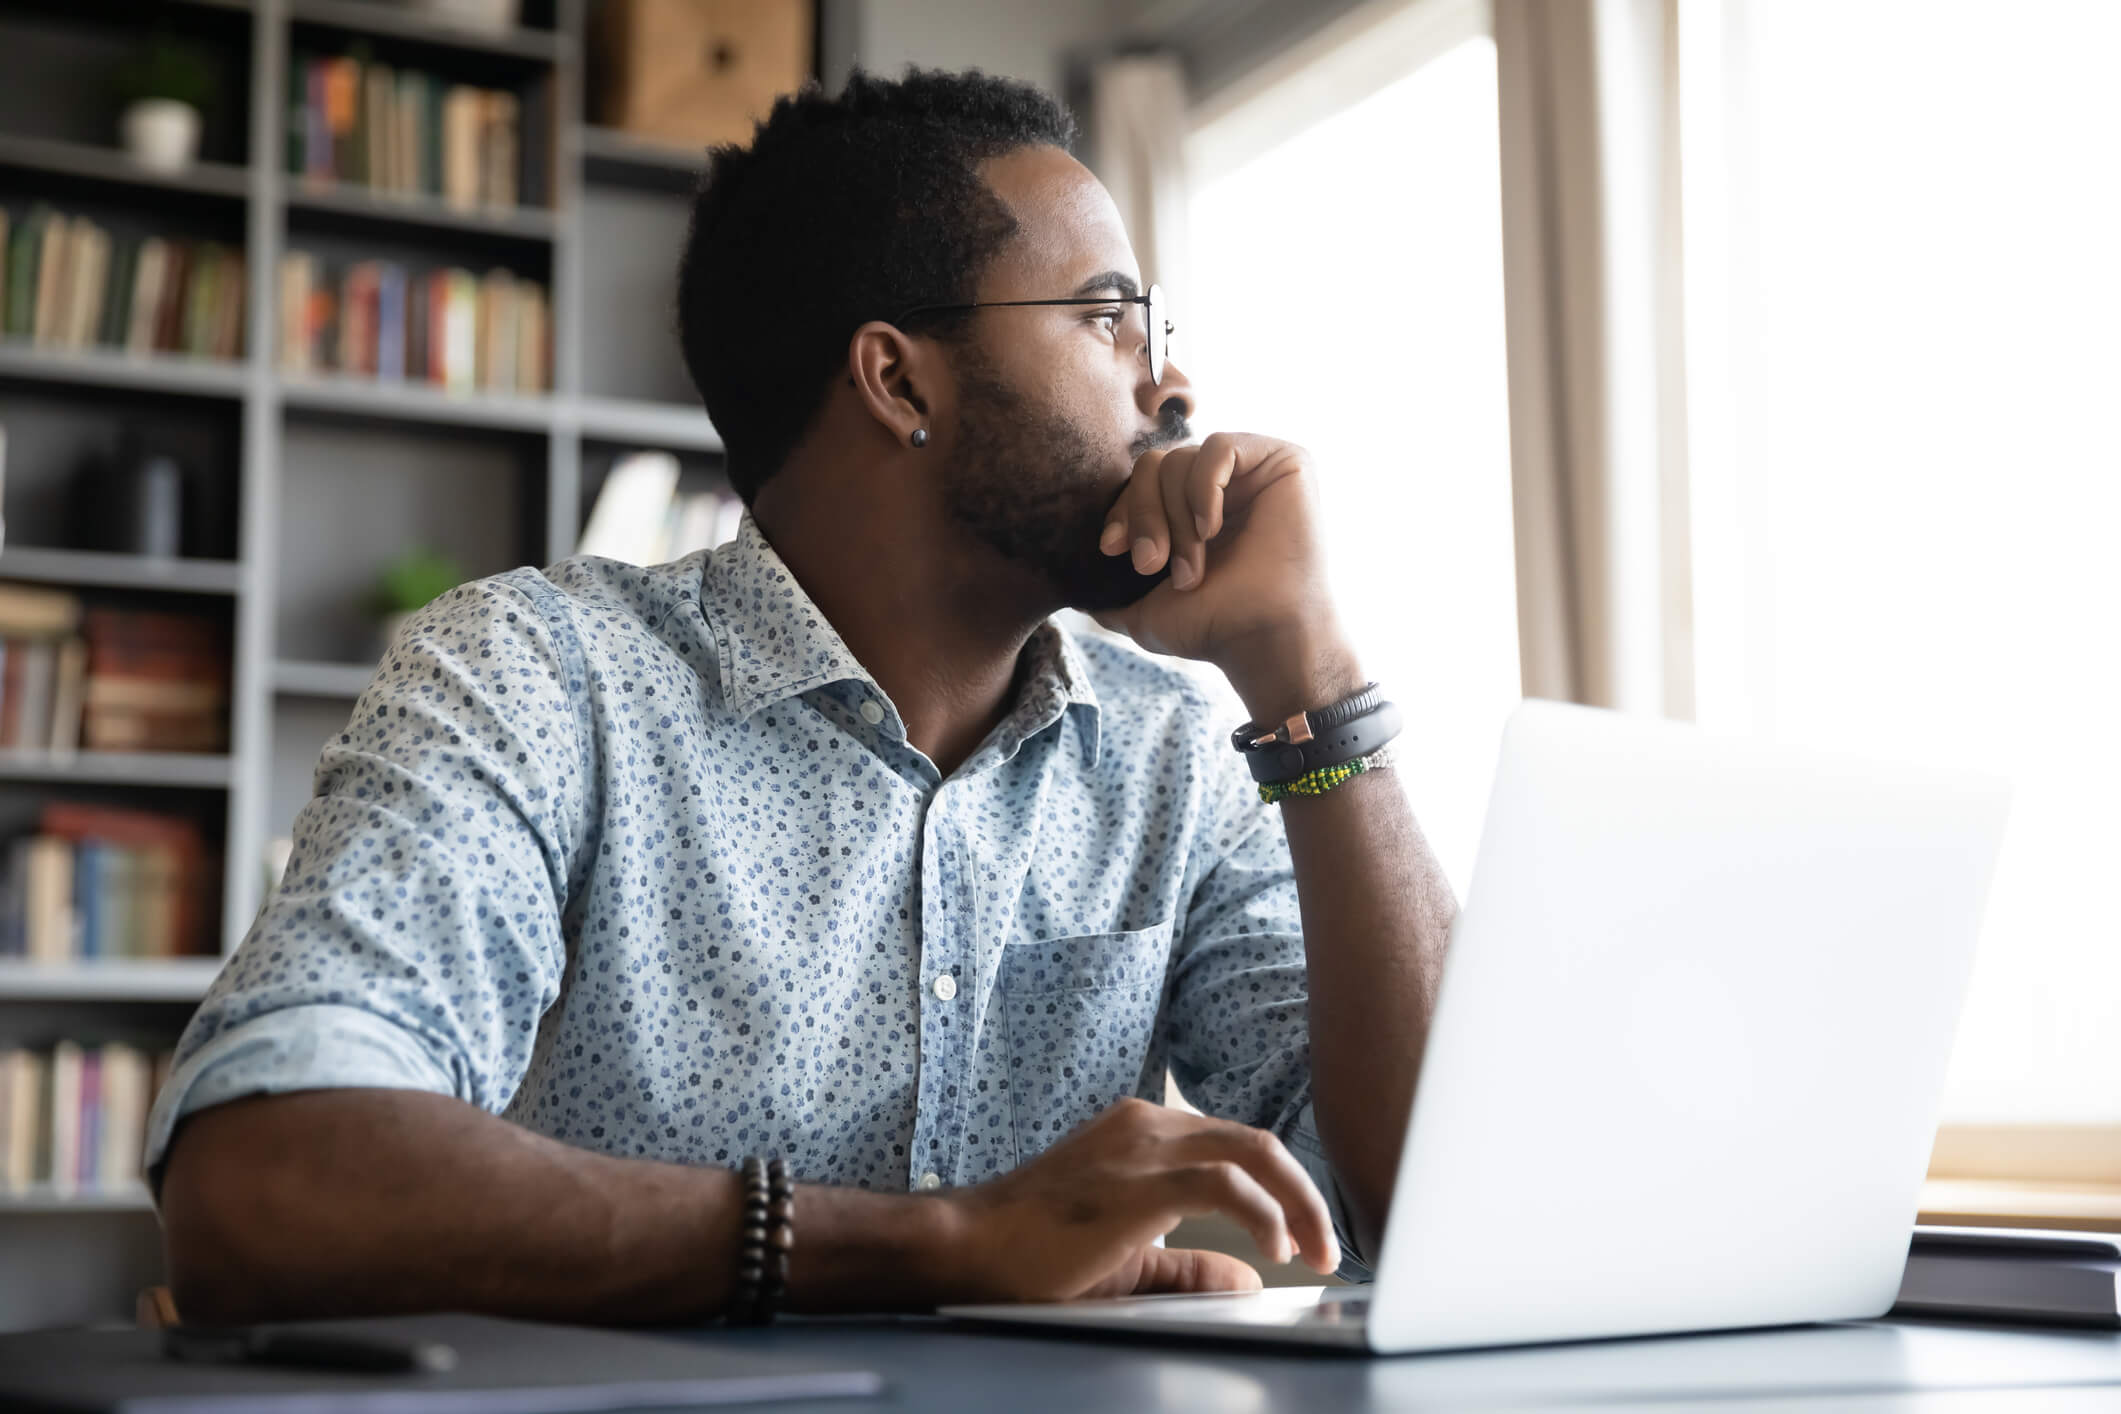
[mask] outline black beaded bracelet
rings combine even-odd
[[[786,1286],[790,1253],[793,1243],[794,1187],[786,1161],[777,1157],[769,1162],[754,1154],[745,1158],[740,1166],[743,1194],[736,1282],[727,1317],[729,1324],[770,1324]]]

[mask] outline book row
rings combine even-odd
[[[336,265],[309,251],[288,251],[279,266],[280,366],[286,373],[335,372],[438,385],[452,392],[544,392],[550,388],[551,336],[548,298],[542,285],[497,266],[480,275],[460,266],[414,272],[395,261],[367,259]]]
[[[286,171],[310,180],[359,184],[380,192],[438,197],[457,209],[549,205],[550,128],[549,78],[529,84],[522,99],[508,91],[448,82],[430,73],[369,61],[353,55],[321,56],[297,52],[291,65]]]
[[[86,606],[78,595],[58,589],[0,583],[0,748],[65,752],[80,748],[102,751],[218,752],[227,750],[230,643],[226,621],[173,611]]]
[[[680,466],[675,456],[664,451],[637,451],[618,458],[606,476],[585,523],[576,553],[599,556],[645,566],[660,564],[735,538],[744,508],[740,499],[727,489],[679,493]]]
[[[42,807],[35,832],[12,839],[0,864],[0,955],[48,964],[117,958],[155,958],[210,953],[216,867],[197,825],[188,819],[146,811],[55,801]]]
[[[0,251],[6,252],[0,282],[0,331],[52,348],[114,347],[133,353],[172,351],[229,358],[242,356],[245,262],[242,248],[218,242],[112,232],[92,220],[37,202],[15,221],[0,207]]]
[[[129,1191],[141,1182],[147,1116],[169,1074],[172,1052],[152,1052],[119,1042],[92,1046],[64,1040],[47,1049],[0,1049],[0,1191],[18,1192],[45,1187],[60,1194]]]

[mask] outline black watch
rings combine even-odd
[[[1258,722],[1247,722],[1232,732],[1232,746],[1245,756],[1254,780],[1263,783],[1288,782],[1318,768],[1341,764],[1377,750],[1399,734],[1403,722],[1397,706],[1383,698],[1378,684],[1373,681],[1357,692],[1326,707],[1293,715],[1274,728]]]

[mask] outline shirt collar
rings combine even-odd
[[[707,555],[702,570],[699,605],[715,645],[723,709],[741,719],[766,706],[834,682],[856,680],[888,699],[769,543],[747,509],[734,540]],[[1030,671],[1003,728],[1024,740],[1076,708],[1083,763],[1095,767],[1100,749],[1100,707],[1086,663],[1072,634],[1050,618],[1035,629],[1025,647]]]

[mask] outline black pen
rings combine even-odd
[[[267,1327],[176,1327],[165,1328],[161,1347],[166,1358],[195,1363],[260,1364],[371,1373],[433,1373],[452,1370],[458,1361],[453,1347],[433,1341]]]

